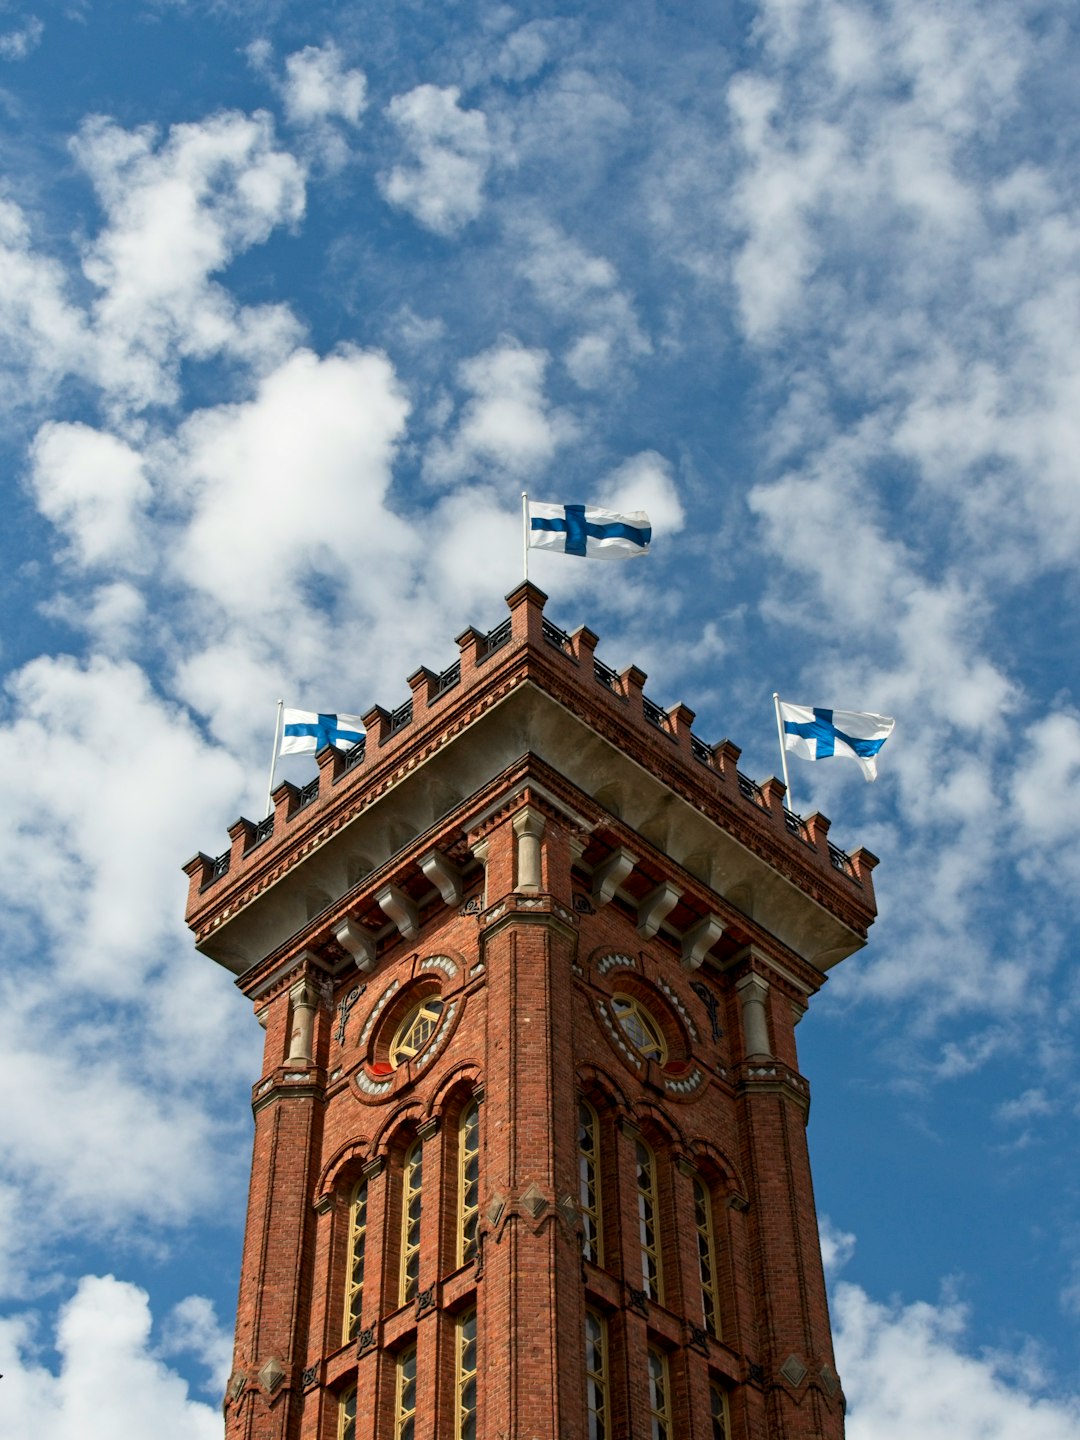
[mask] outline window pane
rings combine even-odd
[[[367,1182],[361,1182],[354,1192],[349,1214],[349,1248],[348,1252],[344,1339],[355,1338],[360,1328],[364,1278],[367,1213]]]
[[[600,1187],[597,1140],[598,1126],[596,1114],[587,1102],[581,1101],[579,1105],[579,1207],[582,1218],[582,1251],[584,1258],[599,1265],[603,1263],[601,1232]]]
[[[396,1399],[395,1440],[413,1440],[416,1409],[416,1347],[412,1346],[398,1356],[396,1364]]]
[[[667,1060],[667,1051],[661,1027],[644,1005],[633,997],[625,994],[616,994],[611,1001],[612,1009],[619,1024],[630,1043],[640,1054],[661,1064]]]
[[[477,1233],[479,1213],[480,1159],[479,1105],[474,1100],[464,1110],[459,1124],[458,1219],[458,1264],[465,1264],[475,1258],[477,1247]]]
[[[425,1045],[437,1026],[444,1006],[443,999],[433,995],[422,1000],[407,1013],[399,1026],[390,1046],[390,1063],[396,1067],[415,1056]]]
[[[651,1348],[648,1353],[650,1398],[651,1434],[653,1440],[669,1440],[671,1419],[670,1415],[668,1397],[667,1363],[665,1357]]]
[[[476,1431],[477,1409],[477,1321],[476,1310],[471,1310],[456,1322],[456,1385],[457,1395],[455,1440],[474,1440]]]
[[[639,1230],[643,1287],[649,1297],[658,1301],[662,1300],[662,1282],[658,1233],[656,1221],[657,1205],[655,1157],[647,1145],[638,1140],[636,1148]]]
[[[418,1285],[420,1232],[422,1201],[422,1146],[419,1140],[411,1146],[405,1158],[402,1177],[402,1217],[400,1303],[405,1303],[415,1297]]]
[[[605,1440],[608,1435],[606,1327],[602,1317],[587,1309],[585,1325],[585,1347],[588,1425],[588,1440]]]
[[[730,1431],[728,1405],[726,1393],[720,1385],[713,1380],[710,1384],[710,1393],[712,1428],[712,1440],[730,1440]]]
[[[719,1337],[716,1279],[715,1248],[713,1230],[711,1196],[700,1178],[694,1177],[695,1220],[697,1235],[704,1327],[711,1336]]]
[[[356,1428],[356,1416],[357,1394],[354,1387],[342,1397],[339,1406],[339,1421],[338,1432],[339,1440],[355,1440]]]

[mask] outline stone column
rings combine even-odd
[[[771,1056],[772,1052],[769,1039],[766,1006],[769,989],[768,982],[759,975],[752,973],[743,977],[736,985],[741,1005],[746,1056]]]
[[[292,1010],[292,1022],[286,1066],[303,1069],[313,1061],[314,1020],[319,998],[318,989],[310,978],[305,978],[289,990],[289,998]]]
[[[545,827],[544,816],[528,805],[513,818],[513,828],[517,844],[516,889],[521,892],[536,893],[542,889],[541,842]]]

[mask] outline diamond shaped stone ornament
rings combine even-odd
[[[258,1372],[258,1380],[267,1393],[272,1394],[285,1378],[285,1371],[280,1361],[275,1357],[271,1357],[263,1363]]]
[[[786,1360],[780,1370],[780,1374],[794,1387],[798,1387],[807,1376],[807,1368],[796,1355],[792,1354]]]

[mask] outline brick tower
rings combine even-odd
[[[226,1440],[830,1440],[843,1434],[843,1397],[835,1370],[805,1134],[809,1095],[797,1065],[794,1028],[829,967],[862,945],[875,912],[868,851],[844,855],[828,843],[825,817],[795,818],[776,779],[759,788],[736,770],[738,748],[698,740],[685,705],[662,709],[644,697],[642,671],[614,672],[593,657],[598,638],[585,627],[566,635],[543,617],[544,594],[525,583],[508,596],[509,618],[488,634],[466,630],[455,665],[410,676],[411,700],[396,711],[370,710],[365,741],[350,752],[323,749],[315,782],[277,787],[272,818],[234,823],[227,853],[190,861],[188,917],[199,949],[235,973],[266,1033],[264,1069],[254,1088],[255,1137],[233,1370],[225,1400]]]

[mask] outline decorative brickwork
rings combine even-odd
[[[757,788],[735,772],[736,747],[699,742],[686,706],[663,711],[643,698],[641,671],[616,676],[594,660],[591,631],[564,635],[542,617],[544,595],[526,584],[509,596],[510,619],[489,637],[466,631],[454,673],[416,672],[409,706],[369,711],[362,753],[321,752],[318,790],[301,806],[294,786],[278,787],[272,826],[236,822],[228,855],[191,861],[188,917],[200,949],[236,972],[266,1031],[264,1070],[254,1086],[255,1138],[233,1372],[225,1402],[227,1440],[338,1440],[343,1429],[367,1440],[392,1440],[408,1415],[419,1440],[580,1439],[636,1436],[650,1413],[680,1440],[712,1440],[721,1413],[732,1440],[840,1440],[844,1399],[835,1373],[805,1135],[809,1090],[798,1070],[793,1026],[833,964],[861,946],[875,914],[868,851],[837,861],[823,816],[793,826],[778,781]]]

